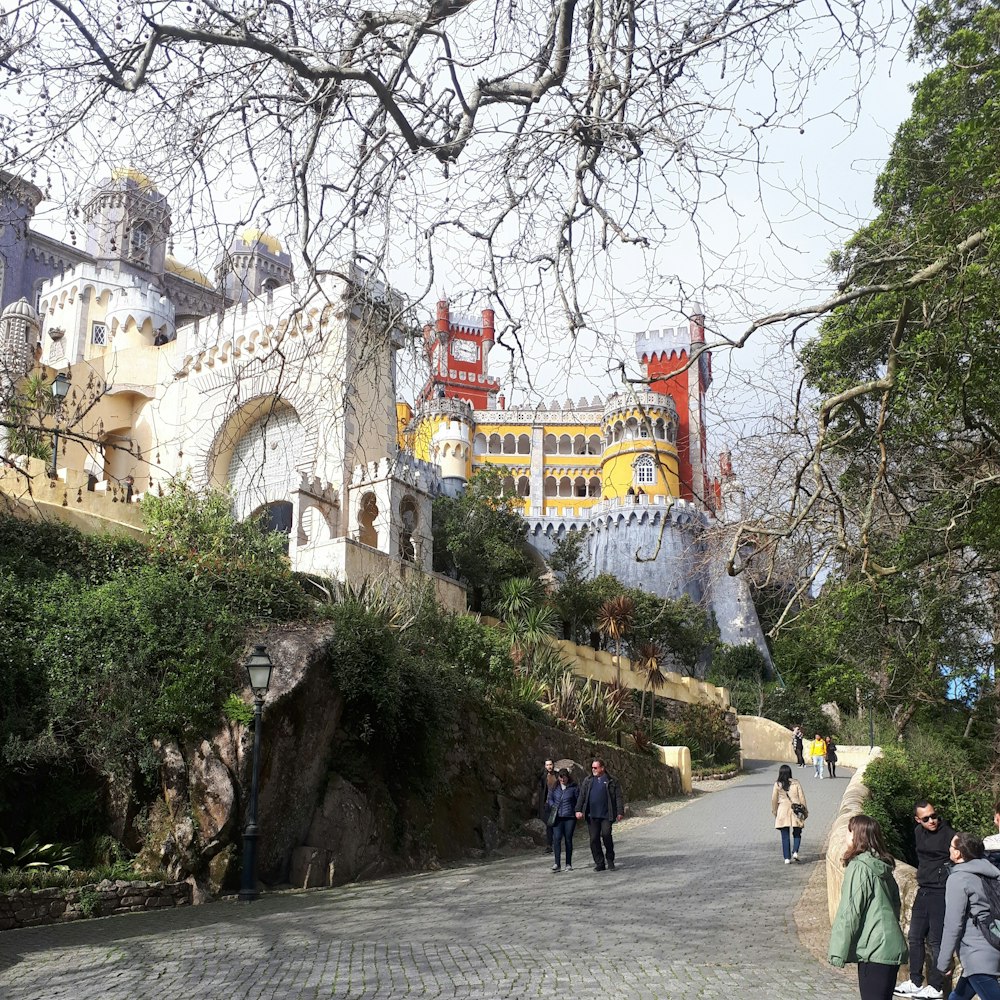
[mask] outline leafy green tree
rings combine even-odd
[[[502,474],[496,467],[485,467],[473,474],[465,490],[457,497],[440,497],[435,501],[433,517],[435,570],[456,574],[471,588],[473,610],[494,610],[503,582],[513,577],[532,575],[534,567],[525,547],[526,527],[517,498],[502,495]]]

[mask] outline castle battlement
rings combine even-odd
[[[399,452],[395,456],[382,458],[355,467],[352,473],[350,483],[351,487],[357,487],[391,478],[406,483],[414,488],[433,495],[441,492],[439,468],[433,463],[418,459],[405,452]]]
[[[637,335],[635,341],[636,354],[640,361],[646,361],[655,355],[664,357],[677,356],[686,353],[690,353],[692,342],[689,324],[685,324],[674,327],[665,327],[658,329],[650,329],[646,333]]]
[[[422,418],[437,415],[449,415],[461,420],[470,421],[474,419],[474,412],[470,404],[462,400],[448,397],[427,400],[417,407],[417,417]]]
[[[614,417],[639,408],[645,409],[668,410],[672,416],[677,417],[677,407],[672,397],[665,393],[661,393],[650,390],[637,390],[629,393],[616,393],[606,401],[603,410],[602,422],[607,421]]]

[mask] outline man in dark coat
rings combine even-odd
[[[615,853],[612,832],[613,823],[622,819],[624,812],[623,796],[618,781],[607,773],[603,759],[595,758],[592,764],[591,775],[583,781],[576,807],[577,819],[587,819],[595,871],[615,870]]]
[[[914,812],[918,888],[913,904],[908,939],[910,980],[900,983],[894,991],[897,996],[917,997],[921,1000],[938,1000],[943,997],[944,979],[937,967],[943,932],[945,912],[945,887],[951,865],[949,849],[955,833],[930,802],[922,800],[915,803]],[[930,951],[930,964],[927,984],[922,987],[925,956],[925,939]]]
[[[545,823],[547,819],[548,811],[547,801],[549,794],[558,784],[558,779],[553,759],[545,759],[544,768],[540,776],[537,792],[537,816]],[[546,825],[546,849],[550,854],[553,850],[553,827]]]

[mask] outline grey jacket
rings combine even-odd
[[[964,975],[1000,975],[1000,952],[989,943],[974,922],[973,915],[988,915],[988,907],[981,885],[979,876],[1000,877],[1000,870],[985,860],[975,859],[955,865],[947,880],[945,893],[946,907],[943,935],[938,958],[939,970],[944,971],[950,965],[952,954],[957,950],[962,963]]]

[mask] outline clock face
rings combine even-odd
[[[478,359],[478,346],[475,342],[461,339],[454,339],[451,344],[451,354],[456,360],[468,363],[475,363]]]

